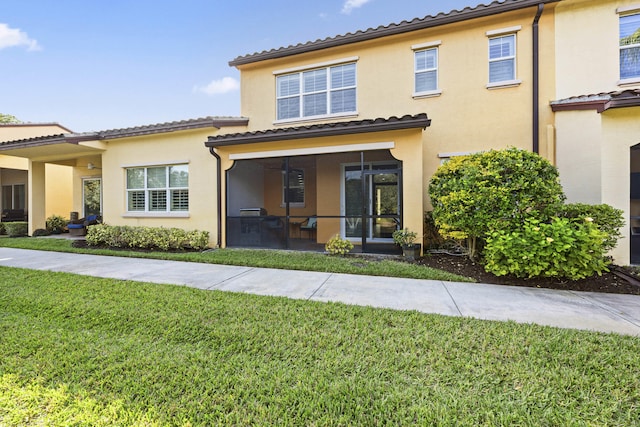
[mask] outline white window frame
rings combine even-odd
[[[511,87],[517,86],[521,84],[521,80],[517,79],[518,72],[517,67],[517,33],[521,28],[521,26],[517,26],[507,28],[489,31],[485,32],[488,39],[488,83],[486,86],[487,89],[493,89]],[[512,61],[513,65],[513,75],[511,79],[497,81],[491,82],[491,63],[504,62],[506,61]],[[494,58],[491,57],[491,44],[493,40],[507,38],[512,36],[513,40],[513,54]]]
[[[190,208],[189,191],[189,185],[185,186],[171,186],[170,177],[170,169],[173,167],[186,167],[189,180],[189,165],[186,163],[179,163],[175,164],[150,165],[128,166],[124,168],[125,193],[125,216],[157,216],[188,217]],[[165,183],[164,187],[153,188],[148,186],[148,169],[164,168],[165,172]],[[129,188],[127,176],[129,170],[143,169],[143,186],[139,188]],[[182,209],[176,210],[172,209],[172,201],[173,193],[177,191],[184,191],[187,190],[187,209]],[[164,210],[151,209],[150,202],[151,198],[150,196],[151,192],[161,192],[165,191],[165,201],[166,205]],[[144,210],[130,210],[130,194],[138,192],[143,194],[144,198]]]
[[[82,197],[83,217],[87,217],[86,206],[86,191],[85,183],[88,181],[99,181],[100,197],[99,204],[100,208],[99,211],[101,216],[103,211],[102,209],[103,205],[102,188],[102,178],[99,176],[92,176],[90,177],[82,177]]]
[[[302,202],[290,202],[288,207],[295,208],[304,208],[306,205],[306,174],[304,169],[300,168],[289,168],[289,174],[293,171],[300,171],[302,174],[302,185],[298,186],[293,186],[289,185],[289,188],[302,188],[303,200]],[[282,193],[281,203],[281,207],[285,207],[286,205],[287,174],[286,171],[282,171],[282,188],[281,195]]]
[[[274,123],[286,123],[338,117],[357,116],[357,64],[355,58],[349,58],[348,61],[333,62],[315,65],[303,68],[298,68],[274,72],[276,77],[275,81],[276,85],[276,119]],[[354,108],[353,110],[334,113],[332,111],[331,95],[338,91],[355,90]],[[326,92],[326,113],[319,114],[304,116],[304,96],[308,95],[321,94]],[[335,88],[331,86],[331,70],[350,65],[354,66],[354,84]],[[304,92],[304,74],[326,69],[326,84],[324,90]],[[279,118],[279,101],[283,99],[298,99],[299,112],[298,116],[294,117]],[[279,80],[283,78],[291,77],[297,75],[298,85],[298,90],[296,94],[279,95]]]
[[[640,64],[634,76],[622,78],[622,63],[620,59],[624,50],[633,49],[638,49],[640,52],[640,42],[638,43],[627,45],[620,45],[620,31],[618,32],[619,58],[619,78],[618,85],[622,86],[630,84],[635,84],[640,83]],[[620,8],[616,11],[619,15],[618,24],[619,31],[622,28],[622,19],[632,16],[637,16],[640,20],[640,5],[633,6],[624,8]]]
[[[413,45],[411,48],[414,53],[414,88],[413,97],[414,99],[438,96],[442,94],[442,90],[440,88],[439,53],[439,47],[442,41],[439,40],[435,41]],[[416,79],[419,73],[435,72],[436,78],[436,89],[425,91],[418,91],[416,85]],[[435,51],[435,67],[431,68],[418,69],[417,55],[422,52],[426,52],[427,51]]]

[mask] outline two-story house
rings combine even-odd
[[[629,226],[620,231],[624,234],[612,254],[619,264],[640,263],[640,159],[640,3],[636,0],[564,0],[558,4],[555,15],[556,91],[551,103],[555,116],[557,164],[568,201],[596,204],[606,203],[623,210]]]
[[[246,132],[213,136],[205,143],[219,160],[224,241],[230,246],[262,245],[276,247],[294,247],[301,233],[322,244],[336,234],[352,240],[365,251],[390,250],[392,231],[401,226],[423,234],[423,215],[429,204],[427,192],[428,179],[444,159],[460,154],[513,146],[537,151],[546,156],[553,156],[553,116],[548,102],[554,95],[554,16],[555,0],[507,0],[297,45],[237,57],[229,63],[241,70],[242,116],[250,118]],[[263,208],[262,215],[273,216],[264,228],[246,217],[254,207]],[[317,226],[312,232],[299,230],[310,220]]]
[[[640,161],[636,158],[638,139],[638,19],[640,7],[631,0],[505,0],[238,57],[229,62],[241,73],[241,117],[214,117],[84,134],[69,134],[0,143],[0,153],[29,158],[30,230],[45,225],[44,164],[65,165],[73,170],[73,210],[84,213],[83,183],[99,180],[102,192],[100,209],[106,222],[116,225],[160,225],[210,231],[212,245],[290,248],[320,247],[335,234],[351,240],[363,251],[393,251],[391,233],[401,226],[423,234],[423,212],[429,209],[428,180],[440,164],[454,155],[510,147],[532,150],[557,163],[569,201],[611,204],[624,210],[629,221],[640,217],[640,206],[635,206],[633,179],[640,170]],[[630,262],[629,229],[613,254],[619,264]]]
[[[63,165],[73,169],[73,210],[86,214],[85,183],[97,181],[102,192],[100,209],[106,222],[116,225],[160,225],[209,230],[213,245],[292,248],[322,245],[335,234],[351,239],[363,251],[394,251],[391,235],[398,227],[406,227],[422,235],[424,211],[430,206],[427,191],[429,177],[446,158],[464,153],[512,146],[534,150],[552,159],[554,149],[553,116],[548,101],[555,96],[554,10],[559,0],[505,0],[296,45],[238,57],[229,63],[241,71],[241,117],[200,119],[83,134],[69,134],[0,143],[2,153],[29,158],[30,195],[30,230],[44,226],[46,204],[40,188],[46,187],[45,164]]]

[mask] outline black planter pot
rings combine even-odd
[[[409,246],[403,246],[403,256],[408,260],[413,261],[420,257],[421,251],[421,244],[413,244]]]

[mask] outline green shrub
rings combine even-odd
[[[409,230],[407,227],[403,229],[394,231],[392,235],[393,241],[398,245],[402,247],[408,247],[413,246],[417,237],[417,233]]]
[[[92,246],[106,246],[110,247],[169,251],[170,250],[184,250],[188,249],[199,250],[203,250],[208,247],[209,235],[208,231],[187,231],[177,228],[130,226],[112,226],[105,224],[98,224],[87,227],[87,233],[85,238],[88,244]]]
[[[44,229],[39,228],[41,229],[36,229],[32,234],[33,237],[49,236],[52,233],[48,230]]]
[[[623,211],[606,204],[593,205],[577,203],[563,205],[558,212],[558,216],[580,221],[591,219],[598,229],[606,234],[604,242],[604,249],[608,251],[614,248],[617,244],[619,238],[621,237],[620,228],[624,226]]]
[[[5,223],[1,222],[0,223],[0,235],[6,234]]]
[[[17,221],[15,222],[8,222],[4,223],[6,232],[9,237],[20,237],[28,235],[28,223],[23,221]]]
[[[52,215],[46,219],[46,229],[54,234],[58,234],[63,233],[69,221],[63,217],[58,215]]]
[[[556,277],[577,280],[607,271],[608,261],[604,258],[606,234],[598,229],[592,222],[586,221],[579,222],[556,217],[546,224],[535,219],[526,219],[521,230],[499,230],[491,232],[487,239],[484,251],[485,270],[499,276],[509,274],[519,277]]]
[[[439,167],[430,182],[429,191],[433,208],[433,216],[440,233],[445,237],[456,239],[468,239],[469,256],[475,258],[478,239],[484,239],[492,230],[516,230],[526,218],[548,219],[564,201],[564,195],[559,183],[557,169],[541,156],[531,152],[513,148],[455,157]]]
[[[354,247],[352,243],[346,239],[342,239],[339,235],[335,234],[325,245],[325,250],[331,255],[344,255],[348,253]]]

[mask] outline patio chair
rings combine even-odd
[[[101,218],[97,215],[89,215],[85,218],[82,218],[77,220],[73,220],[66,225],[70,235],[77,236],[82,236],[86,235],[86,230],[87,226],[97,224],[98,224]]]
[[[314,234],[317,229],[317,218],[315,217],[310,217],[303,221],[300,225],[300,232],[305,231],[309,233],[309,239],[311,240],[314,235]]]

